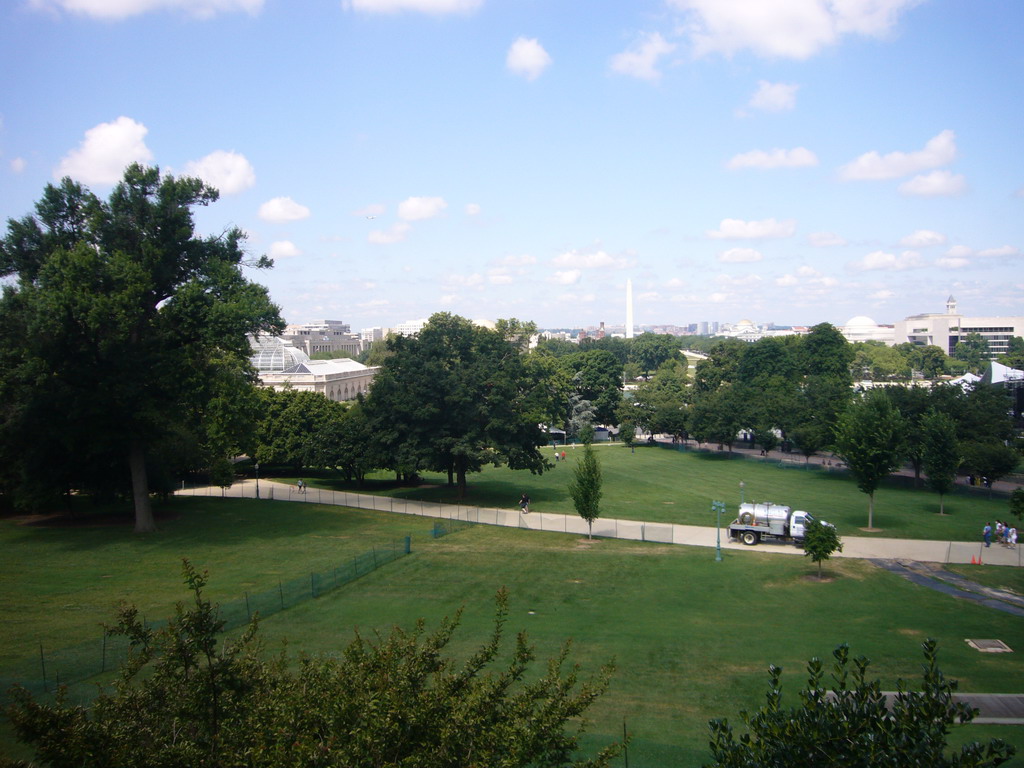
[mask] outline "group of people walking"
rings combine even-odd
[[[1018,533],[1017,528],[996,519],[995,528],[987,522],[983,530],[983,537],[986,547],[990,547],[994,536],[996,542],[1010,549],[1015,549],[1017,544],[1017,537]]]

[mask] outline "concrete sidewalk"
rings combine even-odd
[[[260,497],[264,499],[334,505],[444,519],[456,519],[476,523],[532,530],[587,535],[587,524],[578,516],[537,512],[525,514],[517,510],[411,501],[389,497],[310,488],[300,493],[295,486],[266,480],[259,480]],[[985,565],[1024,566],[1021,549],[1009,549],[996,544],[986,549],[981,542],[966,542],[842,536],[843,551],[833,556],[864,559],[891,559],[926,562],[967,564],[979,561]],[[599,518],[593,525],[593,536],[688,546],[715,547],[719,534],[716,528],[607,518]],[[202,487],[179,490],[176,495],[217,496],[236,498],[256,498],[256,480],[246,479],[228,488]],[[722,550],[737,550],[803,556],[803,550],[791,544],[764,542],[752,547],[730,541],[724,526],[719,536]]]

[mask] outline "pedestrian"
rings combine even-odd
[[[521,497],[520,502],[520,506],[523,513],[529,513],[530,497],[524,492]]]
[[[559,452],[556,450],[555,449],[554,455],[555,463],[558,463],[559,459]]]
[[[564,461],[565,461],[566,458],[566,454],[564,450],[561,453],[561,460]]]
[[[300,478],[297,482],[297,488],[299,493],[304,493],[305,491],[305,486],[304,481]]]
[[[992,527],[990,523],[986,523],[983,529],[983,538],[985,543],[985,547],[990,547],[992,534]]]
[[[1018,532],[1016,527],[1010,527],[1008,535],[1008,545],[1010,549],[1016,549]]]
[[[974,476],[973,474],[969,474],[967,478],[967,482],[969,486],[974,486]]]
[[[1005,528],[1004,523],[997,519],[995,523],[995,528],[994,532],[995,536],[995,541],[998,543],[1003,543],[1003,540]]]

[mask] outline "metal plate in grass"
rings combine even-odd
[[[1012,649],[1002,641],[997,639],[966,639],[966,642],[973,648],[984,653],[1013,653]]]

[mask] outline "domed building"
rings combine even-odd
[[[250,359],[258,373],[260,385],[281,390],[312,391],[319,392],[331,400],[340,401],[355,399],[357,395],[368,393],[378,367],[368,367],[348,358],[325,360],[313,360],[290,342],[276,337],[263,336],[249,339],[254,351]]]
[[[890,325],[878,325],[872,318],[865,316],[854,316],[840,330],[844,337],[850,342],[880,341],[890,346],[895,345],[894,327]]]
[[[254,351],[250,359],[253,365],[259,373],[280,372],[290,369],[300,364],[309,362],[310,358],[305,352],[299,349],[290,341],[286,341],[278,337],[262,336],[249,339]]]

